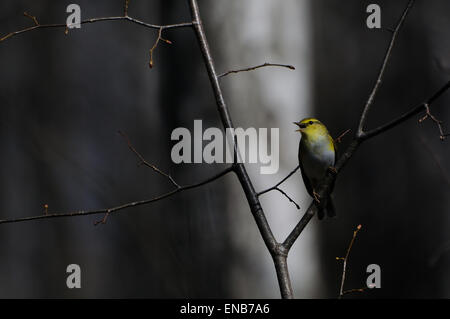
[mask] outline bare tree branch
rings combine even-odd
[[[130,208],[148,204],[159,201],[172,196],[176,194],[187,190],[194,189],[212,182],[233,171],[233,167],[229,167],[225,169],[209,178],[194,184],[178,187],[171,191],[150,199],[143,200],[126,203],[121,205],[109,208],[104,209],[92,210],[84,210],[66,213],[48,213],[44,215],[40,215],[36,216],[13,219],[0,220],[0,224],[15,223],[36,220],[64,217],[85,216],[90,215],[101,214],[105,214],[109,215]]]
[[[124,9],[124,16],[127,17],[128,15],[129,5],[129,1],[131,0],[125,0]]]
[[[172,44],[173,43],[169,40],[163,38],[162,36],[162,32],[163,28],[161,27],[158,31],[158,36],[154,44],[150,50],[150,56],[149,67],[152,68],[153,68],[154,64],[153,59],[153,53],[154,51],[157,47],[160,41],[162,41],[168,44]]]
[[[300,166],[299,164],[295,169],[291,171],[288,175],[275,185],[258,193],[257,195],[260,196],[266,193],[276,189],[277,188],[282,184],[294,174],[299,170]]]
[[[125,21],[142,26],[147,28],[161,30],[179,28],[192,27],[192,22],[164,25],[158,25],[147,23],[137,19],[124,15],[126,16],[117,16],[103,17],[93,18],[81,21],[80,24],[87,24],[100,22],[111,21]],[[39,24],[36,17],[32,16],[27,13],[23,14],[29,17],[34,21],[35,25],[30,27],[25,28],[17,31],[11,32],[0,38],[0,42],[13,37],[17,35],[39,29],[62,28],[68,31],[66,23],[56,24]]]
[[[425,110],[425,105],[431,106],[434,102],[446,92],[450,89],[450,81],[449,81],[441,88],[431,97],[425,102],[415,107],[393,120],[389,122],[374,129],[364,132],[360,136],[360,140],[365,140],[371,138],[395,127],[409,119],[414,116]]]
[[[124,209],[151,203],[161,200],[186,190],[199,187],[209,183],[225,175],[233,170],[233,165],[211,177],[195,184],[183,186],[181,186],[169,175],[162,171],[154,165],[149,163],[134,147],[126,134],[120,131],[119,134],[126,140],[128,148],[137,156],[140,161],[140,165],[144,165],[150,168],[157,173],[167,178],[171,182],[175,189],[171,191],[153,198],[145,200],[132,202],[120,205],[115,207],[95,210],[87,211],[80,211],[65,213],[48,213],[48,205],[44,204],[45,214],[36,216],[16,219],[0,220],[0,224],[30,221],[40,219],[63,217],[68,217],[90,215],[105,213],[104,217],[100,220],[95,222],[94,225],[105,224],[110,214]]]
[[[272,63],[266,63],[268,62],[261,64],[256,66],[239,69],[235,70],[231,70],[226,72],[219,75],[218,74],[218,78],[221,78],[226,76],[230,74],[233,74],[242,72],[246,72],[254,70],[265,67],[270,67],[268,66],[275,67],[280,67],[287,68],[293,70],[295,70],[295,67],[291,65],[282,64]]]
[[[25,14],[23,15],[29,18],[33,21],[36,26],[40,25],[39,24],[39,23],[36,17],[31,15],[26,12],[22,13]]]
[[[410,0],[398,22],[396,26],[392,35],[390,43],[387,50],[381,67],[375,84],[370,94],[360,118],[357,135],[361,135],[363,132],[365,124],[367,119],[368,113],[374,101],[377,92],[382,82],[385,71],[388,63],[391,56],[394,45],[398,34],[408,14],[414,3],[414,0]]]
[[[278,187],[294,174],[297,172],[300,166],[298,165],[295,169],[288,174],[285,178],[275,185],[269,188],[258,193],[257,194],[258,198],[259,197],[264,194],[269,192],[275,190],[279,192],[283,195],[291,202],[295,205],[297,209],[300,209],[300,207],[291,197],[287,195],[287,193],[280,188]]]
[[[341,296],[343,296],[348,294],[360,292],[363,292],[367,290],[367,288],[353,288],[355,289],[351,289],[343,291]],[[343,297],[340,297],[340,298],[341,299]]]
[[[445,139],[446,135],[443,130],[442,123],[442,121],[437,119],[431,112],[428,104],[426,103],[425,102],[424,106],[426,114],[420,120],[419,118],[419,123],[421,123],[425,121],[425,120],[429,118],[430,119],[436,124],[439,130],[440,134],[439,138],[443,141]]]
[[[289,201],[295,205],[298,210],[300,210],[300,206],[284,191],[281,188],[277,187],[274,189],[276,190],[286,197]]]
[[[154,165],[148,162],[134,147],[131,143],[127,135],[121,131],[119,131],[119,134],[125,139],[130,150],[137,156],[140,161],[140,165],[144,165],[150,168],[159,174],[169,179],[172,184],[177,188],[181,187],[170,175],[163,172],[158,168]]]
[[[340,144],[341,143],[343,138],[350,132],[351,132],[351,129],[347,129],[336,138],[334,140],[335,142]]]
[[[344,291],[344,286],[346,277],[347,265],[350,253],[358,233],[360,230],[362,226],[358,225],[356,229],[353,233],[353,236],[351,241],[347,249],[345,257],[336,257],[336,260],[342,260],[343,262],[343,268],[341,280],[340,290],[338,298],[340,299],[346,294],[353,292],[361,292],[365,290],[363,289],[353,289]]]

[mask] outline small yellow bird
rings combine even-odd
[[[314,118],[306,118],[298,122],[294,122],[299,128],[297,131],[301,133],[301,138],[298,157],[303,180],[309,194],[318,202],[320,202],[319,196],[316,191],[329,168],[333,170],[336,158],[336,150],[334,141],[327,129],[320,121]],[[329,218],[336,215],[331,196],[327,199],[326,207],[318,212],[318,216],[319,220],[323,219],[325,212]],[[332,184],[331,191],[334,186]]]

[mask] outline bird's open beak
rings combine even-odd
[[[296,125],[300,128],[294,131],[298,132],[303,132],[303,127],[301,126],[304,126],[299,123],[301,122],[294,122],[292,123]]]

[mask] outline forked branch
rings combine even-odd
[[[389,61],[391,57],[393,48],[400,30],[404,23],[408,14],[414,3],[414,0],[410,0],[407,5],[394,30],[392,34],[391,40],[386,52],[376,80],[375,85],[374,85],[361,115],[358,127],[357,136],[361,135],[364,130],[364,126],[367,120],[370,109],[373,104],[376,95],[380,87],[383,80],[384,74]]]
[[[297,172],[300,167],[299,164],[295,169],[288,174],[288,175],[275,185],[258,193],[257,194],[258,197],[271,191],[273,191],[275,190],[279,192],[283,195],[291,202],[295,205],[297,209],[300,209],[300,206],[289,196],[288,196],[286,192],[282,190],[279,186],[282,184],[294,174]]]

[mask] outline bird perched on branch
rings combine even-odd
[[[334,166],[336,157],[336,151],[335,144],[326,127],[318,120],[314,118],[306,118],[298,122],[294,122],[299,128],[297,131],[301,133],[301,138],[298,157],[303,180],[309,194],[319,203],[321,199],[316,191],[325,175],[328,169],[334,170]],[[326,206],[318,211],[318,216],[319,220],[323,219],[325,212],[329,218],[335,216],[335,211],[331,196],[326,199]]]

